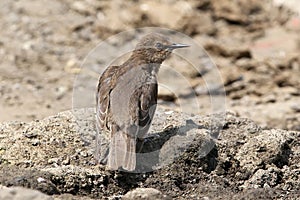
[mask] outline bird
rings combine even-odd
[[[168,58],[174,49],[183,48],[190,46],[184,44],[172,43],[168,37],[159,33],[150,33],[141,38],[132,52],[129,58],[122,65],[112,65],[106,68],[99,79],[96,95],[96,121],[98,134],[102,134],[102,138],[107,138],[109,142],[108,151],[104,157],[103,152],[99,152],[101,148],[101,137],[96,137],[97,154],[96,159],[99,163],[106,163],[108,170],[118,170],[122,169],[128,171],[134,171],[136,167],[136,144],[138,139],[143,139],[147,133],[151,124],[156,109],[158,88],[157,77],[160,66],[164,60]]]

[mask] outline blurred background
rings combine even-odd
[[[300,2],[295,0],[225,0],[221,1],[217,0],[161,0],[157,1],[143,0],[126,1],[118,0],[110,1],[88,0],[54,0],[50,1],[42,0],[0,0],[0,122],[9,121],[29,121],[46,117],[72,108],[72,94],[75,77],[80,71],[80,67],[88,53],[102,41],[115,34],[136,28],[149,27],[159,27],[172,29],[188,35],[202,46],[219,69],[226,92],[226,109],[236,113],[240,116],[250,118],[266,128],[271,127],[300,131],[300,21],[299,14]],[[181,73],[187,77],[198,98],[199,102],[206,102],[209,98],[208,90],[203,83],[203,79],[206,75],[205,69],[199,71],[188,68],[181,68]],[[178,97],[171,92],[160,90],[160,103],[164,106],[174,109],[179,106]],[[208,108],[203,104],[200,108],[199,114],[208,114]],[[182,98],[188,99],[189,95],[183,93]],[[92,72],[92,76],[98,76],[97,73]],[[200,52],[191,52],[196,55]]]

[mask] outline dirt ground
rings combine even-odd
[[[170,73],[162,67],[160,81],[168,80],[174,87],[175,94],[162,88],[159,92],[159,107],[180,111],[182,101],[188,110],[199,116],[211,114],[211,98],[226,97],[226,109],[240,117],[252,119],[262,129],[280,128],[290,131],[300,131],[300,42],[299,38],[300,28],[300,18],[297,10],[298,2],[294,1],[282,6],[282,1],[260,0],[223,0],[190,0],[186,1],[164,0],[157,1],[139,0],[135,1],[59,0],[48,1],[44,0],[0,0],[0,123],[9,122],[0,132],[8,127],[15,131],[22,130],[16,121],[29,122],[47,117],[85,104],[84,100],[88,100],[88,105],[94,106],[94,98],[85,98],[86,87],[93,92],[97,83],[98,73],[106,67],[101,60],[97,60],[97,54],[90,54],[102,41],[121,32],[146,27],[155,27],[168,28],[186,34],[205,49],[206,55],[201,58],[202,52],[186,52],[200,59],[201,64],[199,70],[181,67],[185,64],[172,57],[165,63],[172,65],[190,84],[188,90]],[[216,194],[221,187],[221,193],[229,198],[239,198],[233,194],[243,187],[250,188],[261,178],[268,176],[273,183],[267,182],[271,188],[276,188],[274,196],[279,197],[278,190],[288,191],[284,181],[290,181],[292,189],[299,190],[299,185],[289,178],[293,172],[297,173],[299,154],[294,154],[287,172],[278,160],[286,156],[291,149],[299,151],[299,136],[279,142],[282,148],[278,150],[280,157],[268,163],[269,157],[264,158],[263,162],[253,164],[254,168],[246,172],[240,169],[242,165],[247,169],[247,163],[241,164],[239,159],[238,147],[248,143],[252,138],[244,138],[238,134],[248,129],[239,127],[240,119],[236,119],[229,127],[242,129],[236,132],[236,138],[226,138],[219,147],[219,156],[213,155],[197,165],[184,157],[179,161],[180,174],[175,174],[176,178],[170,178],[168,172],[177,169],[175,165],[150,175],[143,179],[142,186],[158,188],[175,198],[177,193],[192,198],[191,194]],[[54,195],[56,191],[82,195],[88,194],[89,198],[96,198],[101,189],[96,189],[97,196],[90,191],[70,192],[66,181],[62,175],[65,171],[59,173],[54,191],[45,193]],[[212,69],[206,66],[215,65],[221,79],[205,86],[205,80]],[[196,182],[205,184],[192,190],[194,179],[190,179],[185,171],[189,166],[189,161],[194,165],[190,172],[199,177]],[[40,169],[40,163],[28,163],[25,159],[17,168],[24,164],[26,169],[32,167],[36,170]],[[123,187],[122,195],[131,188],[117,186],[104,197],[118,194],[117,190]],[[106,186],[117,180],[112,175],[103,175]],[[200,104],[196,109],[190,97],[192,92]],[[106,51],[107,59],[115,60],[113,52]],[[243,152],[247,152],[256,143],[252,140]],[[214,165],[215,157],[221,158],[218,167]],[[88,166],[79,160],[72,165]],[[87,72],[79,68],[86,65],[91,66]],[[117,47],[125,41],[113,41]],[[213,188],[205,187],[209,183],[216,184]],[[72,152],[76,158],[80,157],[79,152]],[[97,179],[103,177],[92,174],[93,178]],[[261,190],[248,195],[261,194]],[[79,171],[73,178],[82,176]],[[79,78],[83,78],[79,85],[76,85]],[[84,160],[88,160],[91,155],[88,153]],[[272,135],[270,141],[278,141]],[[233,150],[225,150],[228,144]],[[165,181],[169,179],[173,181],[170,185]],[[7,162],[0,158],[0,164]],[[13,167],[9,173],[15,174]],[[179,187],[184,182],[185,188]],[[232,173],[225,172],[231,168]],[[256,185],[264,185],[264,181]],[[239,145],[235,146],[237,138]],[[209,174],[213,170],[213,177]],[[208,60],[209,64],[203,64]],[[54,180],[51,175],[52,184]]]
[[[42,0],[21,0],[17,1],[1,0],[0,5],[1,28],[0,35],[1,56],[0,65],[0,121],[29,121],[42,118],[72,108],[72,94],[74,81],[80,66],[85,58],[91,50],[108,37],[125,30],[150,26],[169,28],[182,32],[190,36],[204,47],[213,61],[217,65],[222,77],[226,93],[227,109],[237,112],[241,116],[250,118],[266,127],[274,127],[292,130],[299,130],[300,71],[299,66],[299,37],[300,23],[297,13],[293,13],[284,7],[278,7],[270,1],[210,1],[206,0],[196,1],[161,1],[157,2],[143,1],[124,2],[120,1],[83,1],[55,0],[46,6],[47,2]],[[187,77],[198,95],[199,103],[207,101],[207,91],[203,88],[201,74],[185,70]],[[175,102],[172,108],[180,106],[171,95],[162,93],[161,98]],[[203,103],[200,109],[199,114],[206,114],[210,112]],[[99,68],[106,67],[99,64]]]
[[[141,171],[130,172],[105,170],[104,165],[95,165],[93,157],[95,143],[91,140],[86,140],[88,135],[95,136],[95,126],[94,109],[78,109],[74,118],[74,112],[68,111],[37,121],[27,123],[13,122],[0,124],[0,198],[14,194],[20,198],[3,198],[7,200],[30,200],[34,198],[24,198],[33,194],[37,195],[35,199],[41,199],[41,194],[36,194],[36,190],[48,195],[49,200],[56,199],[61,200],[122,199],[129,195],[129,200],[148,199],[166,200],[171,199],[252,199],[259,199],[264,200],[275,199],[296,200],[300,193],[300,186],[299,182],[300,174],[299,168],[300,154],[300,132],[286,131],[279,129],[265,130],[249,119],[237,117],[232,113],[226,113],[226,121],[220,131],[218,141],[209,136],[217,130],[211,126],[221,115],[207,116],[196,115],[192,117],[175,111],[165,110],[159,107],[156,113],[154,123],[140,154],[137,158],[138,167]],[[161,197],[155,199],[156,195],[145,192],[133,193],[138,188],[151,188],[162,193]],[[11,188],[15,186],[35,189],[27,192],[16,188],[14,193],[5,187]],[[75,116],[81,116],[80,120]],[[169,196],[164,199],[163,195]]]

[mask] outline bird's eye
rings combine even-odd
[[[161,49],[163,48],[163,44],[159,43],[156,43],[155,46],[156,48]]]

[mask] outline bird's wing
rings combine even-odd
[[[110,100],[109,96],[111,91],[114,86],[115,81],[114,80],[114,75],[116,71],[119,68],[116,66],[110,66],[104,71],[99,80],[96,97],[96,127],[97,131],[96,138],[96,146],[95,157],[97,161],[98,162],[102,163],[106,163],[107,161],[108,150],[110,133],[111,131],[111,126],[108,124],[110,120],[109,119]]]
[[[114,80],[116,72],[118,68],[118,66],[109,66],[103,73],[99,80],[97,93],[96,96],[96,108],[97,124],[101,130],[102,129],[109,130],[110,128],[108,124],[108,116],[110,104],[110,93],[112,90],[114,86],[115,82]]]
[[[153,116],[156,108],[157,100],[157,83],[148,83],[143,85],[140,89],[136,91],[137,95],[133,95],[132,98],[139,98],[135,100],[137,101],[132,100],[131,102],[136,102],[139,104],[137,105],[130,104],[131,108],[133,114],[132,119],[138,127],[138,137],[142,137],[146,134],[150,127]]]

